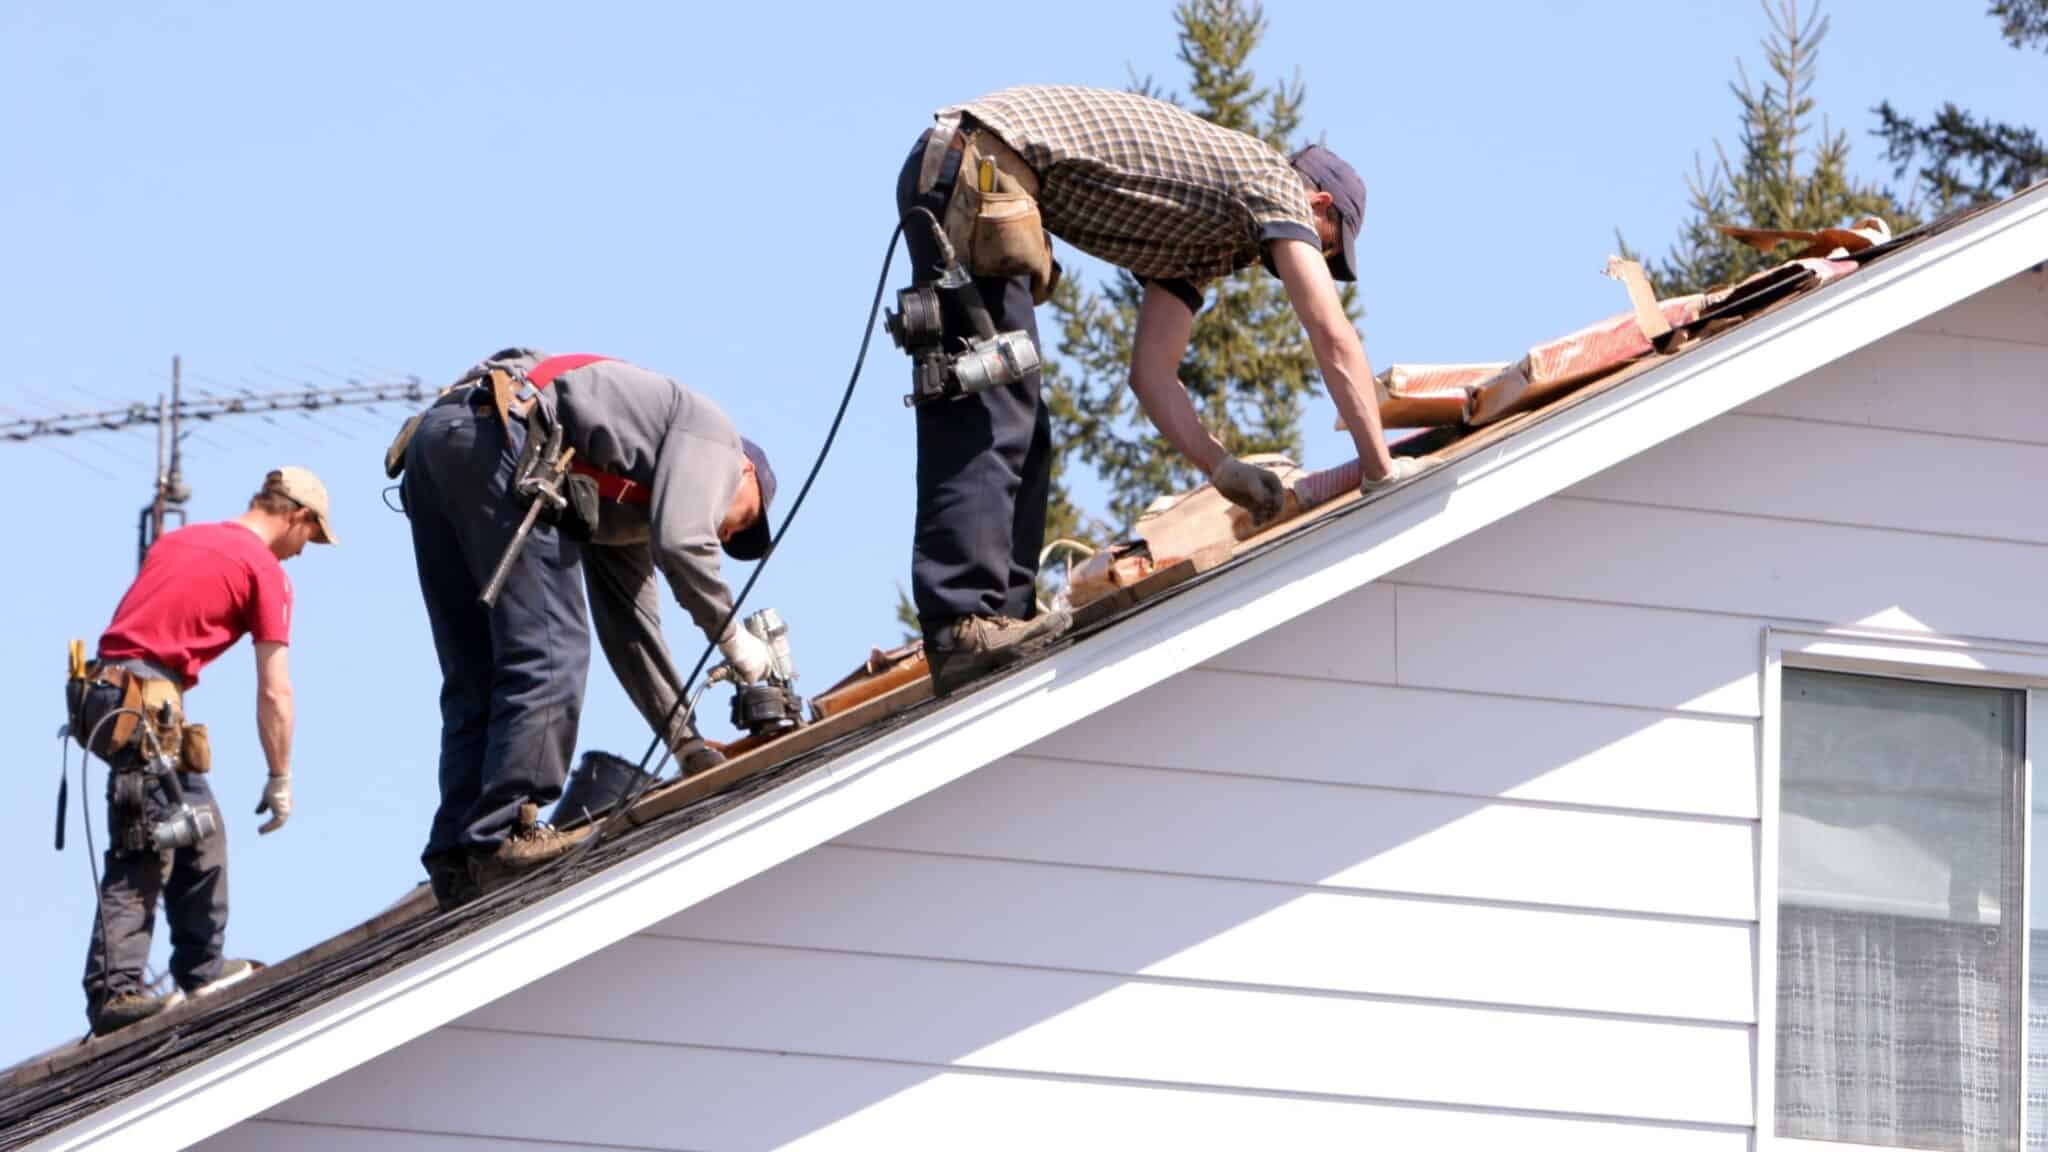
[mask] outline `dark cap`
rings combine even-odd
[[[753,465],[760,491],[760,503],[759,514],[755,522],[737,532],[723,544],[724,552],[733,558],[744,561],[755,561],[766,555],[772,542],[772,532],[769,521],[769,511],[776,489],[776,478],[764,451],[752,441],[742,437],[741,442],[743,452]]]
[[[1356,281],[1358,265],[1354,245],[1365,213],[1366,191],[1362,181],[1351,166],[1335,153],[1320,145],[1312,144],[1297,152],[1290,160],[1294,168],[1333,199],[1333,206],[1338,216],[1341,239],[1341,256],[1330,261],[1333,278],[1343,281]]]

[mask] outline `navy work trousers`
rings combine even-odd
[[[1027,619],[1034,615],[1039,553],[1043,544],[1052,465],[1049,412],[1041,397],[1040,374],[1035,371],[1015,384],[956,399],[933,400],[917,406],[917,499],[912,568],[913,600],[927,639],[953,620],[973,614]],[[1039,341],[1028,276],[1005,279],[977,278],[976,284],[997,331],[1021,329]],[[920,214],[906,218],[904,234],[916,282],[929,284],[941,275],[929,222]],[[901,213],[914,203],[924,144],[922,136],[899,174],[896,205]],[[947,352],[960,351],[972,329],[966,317],[949,307],[944,315]]]
[[[510,489],[526,429],[516,420],[508,430],[489,407],[487,390],[462,388],[428,411],[407,450],[402,494],[410,521],[418,574],[442,675],[439,797],[423,858],[463,851],[488,851],[504,840],[522,804],[550,805],[560,794],[574,747],[589,658],[589,642],[578,544],[547,524],[536,525],[493,608],[483,608],[478,597],[517,529],[525,507]]]
[[[119,847],[127,820],[138,817],[152,824],[168,812],[168,796],[159,781],[149,783],[145,813],[117,812],[112,800],[113,780],[109,773],[106,823],[108,839],[100,881],[99,908],[91,936],[83,979],[89,1018],[97,1018],[101,1004],[116,996],[146,992],[145,976],[159,901],[163,904],[170,927],[170,971],[179,987],[190,992],[220,976],[228,914],[227,851],[225,826],[204,774],[179,772],[179,779],[187,804],[211,811],[218,831],[194,845],[169,851],[128,851]],[[101,683],[87,690],[77,719],[84,731],[92,732],[104,716],[120,706],[121,690]],[[109,764],[119,770],[132,770],[139,755],[132,747],[113,751]]]

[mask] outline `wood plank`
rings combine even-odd
[[[1183,674],[1025,748],[1026,753],[1058,758],[1210,771],[1608,807],[1742,818],[1757,816],[1757,750],[1754,724],[1750,721],[1655,713],[1611,706],[1473,695],[1437,690],[1269,677],[1201,668]],[[1409,755],[1381,755],[1386,748],[1408,749]]]
[[[1754,918],[1754,826],[1749,823],[1533,807],[1459,797],[1035,759],[1013,755],[849,833],[839,842],[863,846],[1432,896],[1742,920]]]
[[[1240,985],[1742,1023],[1754,1019],[1753,926],[1336,893],[1292,886],[824,846],[660,923],[648,935],[1162,977]],[[1505,941],[1512,941],[1513,962],[1501,959]]]
[[[816,1152],[888,1149],[898,1152],[1040,1152],[1055,1148],[1291,1149],[1306,1152],[1359,1148],[1568,1148],[1578,1152],[1743,1152],[1746,1131],[1609,1120],[1083,1081],[778,1053],[617,1044],[576,1038],[442,1030],[272,1111],[272,1120],[242,1126],[200,1147],[207,1152],[254,1152],[279,1147],[370,1148],[380,1152],[469,1152],[496,1144],[296,1144],[319,1129],[291,1126],[286,1117],[340,1124],[393,1124],[514,1141],[528,1152],[545,1140],[603,1148],[606,1141],[637,1149],[789,1149]],[[533,1069],[546,1069],[553,1108],[532,1098]]]
[[[685,1044],[1095,1078],[1724,1124],[1750,1121],[1751,1032],[1749,1027],[1527,1012],[1132,981],[1120,977],[633,937],[464,1018],[464,1024],[510,1032],[615,1038],[647,1044]]]
[[[1654,609],[1582,603],[1405,584],[1397,589],[1399,679],[1402,684],[1752,718],[1759,716],[1760,625],[1757,621]],[[1498,533],[1534,514],[1532,508],[1477,535]],[[1413,565],[1389,578],[1410,579],[1416,571]],[[1529,565],[1534,557],[1516,556],[1517,566]]]
[[[1733,412],[1574,486],[1566,495],[1684,508],[1915,531],[2048,543],[2048,518],[2041,515],[2040,490],[2048,474],[2048,446],[1968,439]],[[2043,380],[2048,383],[2048,353],[2043,353]],[[2039,402],[2048,411],[2048,393]]]
[[[2048,403],[2043,402],[2043,381],[2048,381],[2048,346],[1959,338],[1909,329],[1876,342],[1748,404],[1738,411],[1943,433],[1952,435],[2048,444]]]
[[[636,827],[707,798],[803,754],[932,698],[930,679],[921,679],[751,750],[709,770],[657,788],[623,814],[628,824]]]
[[[1490,591],[1520,593],[1844,625],[1862,624],[1899,630],[2048,642],[2048,546],[1772,520],[1730,514],[1587,502],[1558,497],[1439,550],[1392,575],[1391,580]]]

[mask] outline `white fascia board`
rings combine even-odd
[[[147,1151],[188,1146],[647,927],[1569,486],[2048,258],[2048,189],[2043,187],[1640,376],[1561,411],[1510,439],[1420,477],[1366,511],[1338,517],[1040,663],[321,1006],[39,1140],[34,1149]]]

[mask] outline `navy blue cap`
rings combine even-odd
[[[1294,168],[1332,198],[1334,208],[1338,216],[1341,239],[1341,255],[1330,260],[1332,277],[1341,281],[1355,281],[1357,277],[1356,238],[1362,224],[1366,202],[1365,186],[1352,167],[1335,153],[1320,145],[1311,144],[1294,154],[1290,161]]]
[[[744,561],[758,560],[766,555],[772,543],[772,530],[770,524],[769,511],[776,489],[776,478],[764,451],[752,441],[741,437],[742,450],[753,465],[760,492],[759,514],[755,522],[737,532],[723,544],[724,552],[733,558]]]

